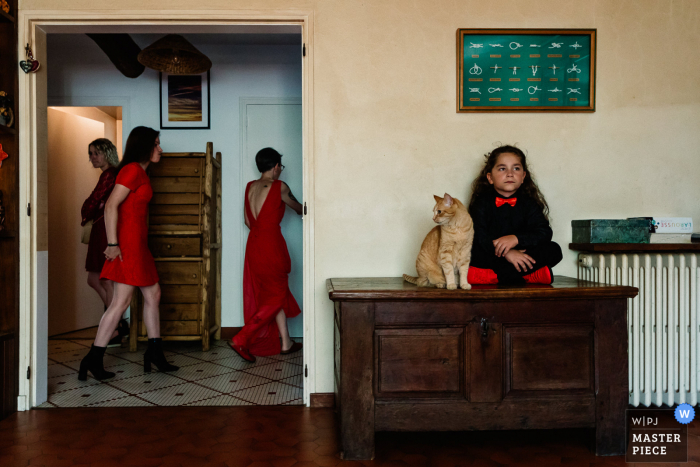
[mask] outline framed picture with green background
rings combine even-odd
[[[457,112],[474,112],[493,111],[508,112],[519,111],[595,112],[596,29],[457,29]]]

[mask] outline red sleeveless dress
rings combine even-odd
[[[148,246],[148,204],[152,198],[153,192],[148,176],[139,163],[130,163],[121,169],[116,178],[116,184],[122,185],[131,190],[124,201],[118,206],[118,214],[117,237],[122,256],[122,261],[118,257],[111,261],[106,261],[101,273],[101,278],[140,287],[153,285],[159,281],[155,263]]]
[[[286,205],[281,198],[281,182],[278,180],[273,182],[256,220],[249,205],[248,191],[252,182],[248,183],[245,193],[245,210],[250,226],[250,233],[246,244],[243,284],[244,312],[245,326],[233,339],[233,343],[247,348],[252,355],[265,356],[280,354],[281,345],[275,317],[282,308],[289,319],[300,314],[300,309],[288,286],[288,275],[291,270],[291,262],[286,243],[281,232],[280,223],[285,213]]]

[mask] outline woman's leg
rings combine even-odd
[[[108,297],[107,292],[104,286],[104,281],[100,281],[100,273],[96,272],[89,271],[87,281],[88,285],[96,291],[100,297],[105,306],[108,307],[111,302],[111,297]]]
[[[115,282],[113,287],[114,289],[114,296],[109,306],[105,312],[100,322],[95,340],[95,346],[100,347],[106,347],[109,341],[112,337],[119,321],[130,303],[134,288],[134,286]]]
[[[160,338],[159,304],[161,295],[161,290],[158,282],[154,285],[146,287],[140,287],[144,299],[143,314],[143,320],[146,327],[149,339]]]
[[[100,273],[90,271],[89,270],[87,284],[97,292],[105,306],[105,311],[111,303],[113,296],[113,288],[112,281],[108,280],[100,280]],[[110,340],[118,336],[119,334],[116,327],[111,336]]]
[[[106,301],[105,305],[108,307],[110,305],[113,298],[114,293],[114,289],[113,282],[110,280],[104,279],[100,279],[100,282],[106,293]]]
[[[281,309],[275,318],[277,326],[279,330],[280,335],[282,339],[282,351],[286,351],[290,349],[293,343],[289,335],[286,314]]]
[[[148,334],[148,346],[144,356],[144,372],[151,372],[151,364],[153,364],[162,372],[175,371],[180,368],[167,361],[162,348],[162,340],[160,335],[159,305],[161,294],[159,283],[146,287],[140,287],[144,299],[143,318]]]

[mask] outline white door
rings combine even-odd
[[[261,177],[255,163],[255,155],[261,148],[272,147],[283,155],[282,162],[285,168],[280,177],[290,188],[297,200],[303,200],[302,118],[301,99],[261,99],[256,103],[251,103],[249,98],[245,104],[246,125],[245,136],[245,153],[242,157],[241,172],[242,178],[245,182],[240,188],[244,191],[246,182]],[[303,230],[302,219],[291,208],[287,208],[285,216],[281,224],[282,233],[286,241],[291,260],[292,268],[289,278],[290,289],[300,307],[303,307]],[[303,337],[303,326],[302,313],[299,316],[288,321],[290,337]],[[243,224],[243,252],[249,231]]]

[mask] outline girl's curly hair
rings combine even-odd
[[[103,138],[98,138],[90,143],[88,146],[88,151],[90,146],[94,147],[97,152],[104,155],[108,163],[112,167],[117,167],[119,164],[119,160],[116,147],[114,145],[109,139]]]
[[[525,172],[525,177],[523,183],[519,189],[536,201],[542,210],[543,214],[549,219],[549,207],[536,182],[533,175],[527,165],[526,156],[522,150],[514,146],[505,145],[497,148],[485,155],[485,165],[479,174],[472,183],[472,195],[469,202],[469,212],[472,213],[475,202],[477,198],[488,191],[491,185],[487,178],[487,174],[491,172],[495,166],[500,155],[506,153],[511,153],[518,156]]]

